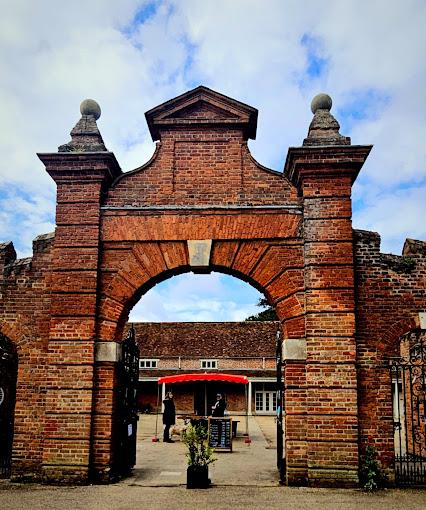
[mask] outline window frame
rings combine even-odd
[[[201,369],[210,369],[214,370],[218,368],[217,365],[217,359],[201,359],[200,362]]]
[[[140,358],[139,361],[139,369],[142,370],[153,369],[157,369],[158,367],[158,359],[154,358]],[[146,366],[146,362],[147,363],[151,364],[148,366]],[[142,363],[145,364],[145,366],[142,366]]]

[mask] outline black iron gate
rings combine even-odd
[[[120,393],[118,405],[118,421],[119,447],[117,452],[119,461],[119,472],[121,476],[125,476],[132,469],[136,462],[137,423],[138,419],[137,408],[137,389],[139,374],[139,349],[136,342],[134,330],[132,326],[127,337],[122,344],[122,355]]]
[[[277,417],[276,416],[277,432],[277,467],[280,473],[280,483],[284,483],[285,477],[285,466],[284,447],[283,414],[283,406],[284,402],[283,395],[282,372],[283,363],[282,358],[282,344],[281,339],[280,328],[279,326],[277,332],[276,355],[276,368],[277,372],[276,395]]]
[[[0,478],[9,478],[11,470],[11,458],[14,427],[14,414],[16,391],[17,363],[17,356],[13,344],[4,336],[0,334]]]
[[[390,361],[392,392],[395,456],[395,479],[397,485],[426,485],[426,351],[426,330],[418,330],[404,335],[401,340],[401,357]]]

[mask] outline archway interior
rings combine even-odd
[[[139,397],[139,410],[140,414],[137,467],[146,469],[143,443],[151,450],[149,430],[162,441],[162,429],[161,404],[165,391],[172,389],[175,394],[177,432],[172,437],[178,443],[182,438],[181,431],[184,425],[183,415],[208,416],[219,392],[227,398],[227,409],[236,425],[237,441],[244,445],[245,437],[248,390],[245,386],[224,382],[203,382],[181,383],[163,389],[157,382],[158,377],[169,374],[188,372],[225,372],[233,374],[247,373],[264,375],[260,382],[252,383],[250,391],[250,414],[258,414],[268,430],[268,441],[274,441],[274,417],[276,413],[276,390],[274,381],[276,324],[244,322],[246,318],[260,312],[258,301],[265,296],[253,286],[239,278],[224,273],[196,274],[186,272],[162,281],[149,289],[132,309],[128,319],[134,326],[141,354]],[[269,461],[264,462],[266,469],[271,468],[271,476],[278,476],[275,470],[275,454],[271,453]],[[253,338],[238,332],[242,328],[247,333],[251,327],[257,330]],[[150,456],[150,469],[154,469],[156,456]],[[149,429],[157,412],[156,430]],[[267,346],[262,353],[262,342],[267,338]],[[221,344],[220,334],[226,335]],[[167,343],[167,333],[171,337]]]

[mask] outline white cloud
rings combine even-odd
[[[249,144],[253,154],[261,163],[279,170],[283,167],[288,146],[300,145],[306,135],[311,118],[310,101],[317,92],[325,91],[333,95],[333,111],[355,143],[375,145],[354,188],[355,206],[354,227],[377,229],[382,236],[384,250],[400,252],[405,236],[426,239],[422,193],[426,178],[424,141],[426,136],[423,84],[426,80],[424,57],[426,46],[426,4],[418,0],[386,2],[379,0],[331,0],[325,4],[316,0],[301,2],[277,0],[221,0],[202,2],[198,0],[167,0],[155,2],[131,0],[77,0],[73,2],[15,0],[11,2],[1,1],[0,36],[0,122],[2,159],[0,166],[0,241],[13,241],[21,257],[31,252],[31,237],[53,229],[55,207],[55,185],[36,156],[36,152],[50,152],[69,140],[69,132],[78,120],[80,101],[90,96],[100,102],[103,114],[98,124],[108,149],[114,151],[123,169],[130,170],[146,162],[155,150],[144,119],[145,111],[201,83],[259,109],[258,138]],[[145,10],[148,15],[143,24],[133,23],[136,14]],[[202,291],[197,286],[180,294],[199,296]],[[320,66],[319,72],[307,71],[313,58]],[[167,310],[158,305],[156,314],[168,314]],[[201,308],[195,313],[207,317],[208,310]],[[218,305],[206,298],[211,307]],[[301,43],[308,36],[310,44]]]
[[[233,277],[213,272],[208,275],[196,275],[189,273],[174,277],[159,284],[146,293],[132,311],[129,320],[134,321],[159,322],[163,321],[168,322],[194,322],[240,321],[251,315],[258,313],[260,309],[255,305],[262,295],[247,283],[239,281]]]
[[[426,202],[424,198],[426,195],[426,185],[408,188],[389,193],[384,193],[378,197],[376,201],[372,201],[363,209],[356,214],[356,223],[358,228],[379,232],[382,238],[381,251],[385,253],[390,253],[401,254],[401,237],[405,236],[407,227],[407,223],[411,225],[410,236],[415,239],[425,239],[425,228],[423,219],[426,217]]]

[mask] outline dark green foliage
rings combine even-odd
[[[183,442],[187,447],[189,451],[185,454],[188,458],[188,466],[206,466],[216,461],[217,459],[212,457],[215,450],[209,446],[209,434],[205,427],[204,428],[201,424],[196,426],[189,425],[183,436]]]
[[[244,320],[246,321],[278,321],[279,319],[277,314],[274,308],[269,305],[268,301],[264,298],[260,298],[256,306],[267,309],[255,315],[249,317]]]
[[[365,454],[361,458],[360,481],[361,486],[367,490],[372,491],[386,486],[386,478],[382,472],[378,458],[378,454],[373,442],[372,441],[372,436],[368,436],[364,449]]]

